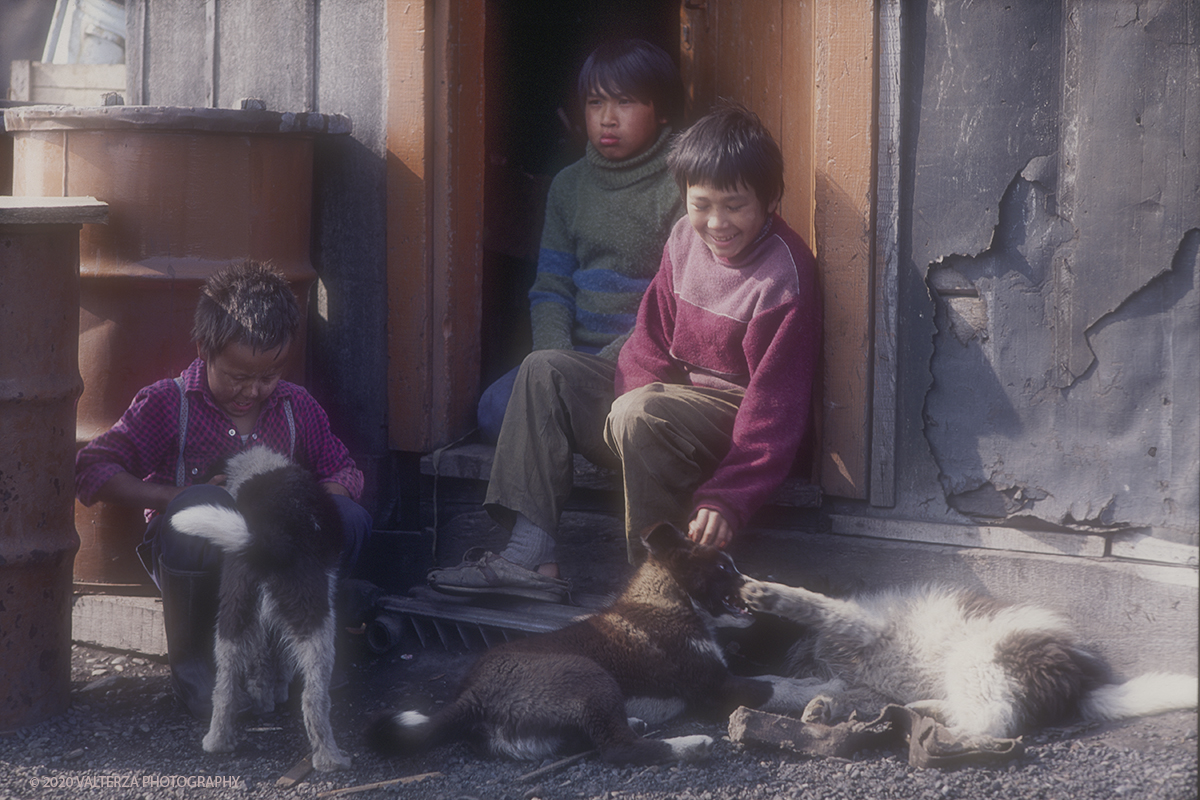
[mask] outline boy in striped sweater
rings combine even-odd
[[[633,326],[638,305],[658,265],[660,251],[673,224],[683,215],[681,200],[665,163],[673,124],[681,114],[682,90],[678,73],[668,54],[650,43],[631,39],[604,43],[589,56],[578,77],[577,93],[584,112],[588,138],[585,156],[557,173],[549,189],[535,280],[529,294],[534,351],[564,349],[596,354],[612,362]],[[515,368],[485,390],[478,406],[478,422],[485,439],[496,443],[517,373]]]

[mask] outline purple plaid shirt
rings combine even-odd
[[[343,485],[356,501],[361,495],[364,480],[344,444],[332,433],[326,413],[304,388],[282,380],[264,403],[254,431],[244,444],[231,421],[217,406],[208,387],[205,362],[198,358],[181,374],[189,403],[184,460],[186,486],[205,476],[212,464],[241,450],[260,444],[287,455],[292,439],[284,409],[284,400],[290,400],[296,429],[295,450],[290,455],[322,481]],[[84,505],[93,504],[97,490],[121,470],[152,483],[175,485],[179,446],[180,395],[175,380],[165,379],[141,389],[115,426],[80,450],[76,460],[75,494]],[[155,513],[147,509],[147,520]]]

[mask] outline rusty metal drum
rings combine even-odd
[[[69,703],[70,676],[72,565],[78,544],[73,515],[73,486],[75,443],[75,402],[82,388],[77,363],[79,281],[77,275],[80,222],[103,222],[106,206],[88,198],[68,198],[51,201],[0,197],[0,375],[0,665],[0,732],[31,725],[62,712]]]
[[[316,274],[310,259],[313,137],[350,131],[350,120],[342,115],[290,114],[258,110],[122,106],[80,108],[38,106],[7,110],[4,122],[14,140],[13,193],[40,196],[91,195],[110,204],[109,225],[85,228],[80,239],[79,359],[84,388],[79,401],[77,439],[80,446],[112,427],[140,387],[179,374],[197,354],[190,338],[193,314],[201,285],[213,272],[247,257],[272,263],[288,277],[304,310]],[[99,503],[75,512],[81,545],[75,568],[75,582],[89,589],[134,593],[151,589],[134,552],[145,528],[139,511]],[[301,383],[304,365],[304,331],[300,332],[287,378]]]

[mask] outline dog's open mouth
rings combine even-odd
[[[737,617],[746,617],[751,615],[751,612],[740,595],[740,591],[736,590],[722,598],[722,605],[726,614]]]

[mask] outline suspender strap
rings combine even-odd
[[[179,451],[176,469],[176,486],[181,487],[185,486],[186,475],[184,457],[188,419],[189,404],[184,389],[184,383],[182,375],[174,379],[180,393],[179,430]]]
[[[292,405],[289,398],[285,398],[283,402],[283,408],[289,431],[289,457],[295,459],[295,447],[297,435],[296,429],[296,425],[293,413]]]
[[[186,479],[186,473],[184,457],[188,419],[189,404],[184,389],[184,382],[182,376],[174,378],[180,394],[179,429],[179,451],[176,468],[176,486],[184,487]],[[289,432],[289,457],[294,458],[297,435],[295,419],[290,398],[285,398],[283,402],[283,409]]]

